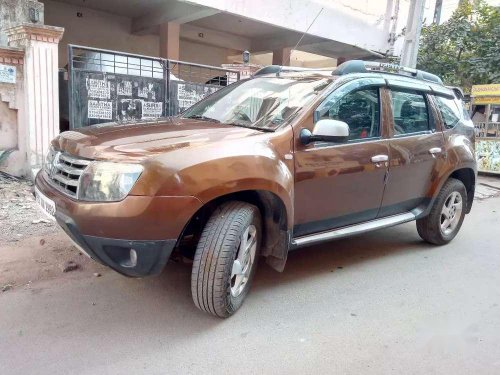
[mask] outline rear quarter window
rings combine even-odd
[[[463,109],[458,106],[455,100],[437,96],[434,97],[434,98],[442,117],[444,126],[446,129],[450,129],[454,127],[460,120],[462,116]]]

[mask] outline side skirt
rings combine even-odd
[[[378,229],[390,227],[399,224],[415,220],[416,219],[416,215],[410,212],[399,214],[374,220],[328,231],[293,238],[291,242],[290,249],[291,250],[335,239],[337,239],[363,233]]]

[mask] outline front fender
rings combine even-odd
[[[168,196],[193,196],[206,203],[225,195],[243,191],[267,191],[273,193],[281,199],[287,211],[287,223],[293,223],[293,194],[294,190],[293,175],[293,160],[285,159],[284,155],[290,152],[290,144],[287,133],[281,135],[283,141],[275,142],[270,142],[266,134],[262,136],[261,141],[255,142],[256,137],[225,144],[217,148],[213,145],[189,150],[179,150],[145,161],[145,170],[133,192],[137,195]]]

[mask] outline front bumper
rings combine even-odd
[[[193,197],[170,197],[130,196],[119,202],[98,203],[77,201],[66,196],[50,185],[45,179],[42,171],[35,178],[35,185],[38,190],[55,204],[55,218],[58,223],[78,247],[95,260],[127,276],[140,277],[158,274],[162,271],[176,244],[185,226],[192,216],[201,206],[201,202]]]
[[[77,246],[93,259],[107,266],[124,275],[132,277],[142,277],[160,274],[167,262],[177,242],[176,239],[147,241],[117,239],[85,235],[81,234],[73,220],[60,212],[56,214],[56,220],[61,227]]]

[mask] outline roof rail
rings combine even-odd
[[[358,60],[351,60],[341,64],[332,73],[332,75],[343,75],[351,73],[359,73],[378,72],[402,75],[411,77],[420,80],[436,83],[442,85],[443,83],[441,79],[436,75],[424,71],[401,66],[395,64]]]
[[[299,67],[282,66],[278,65],[269,65],[260,69],[256,72],[255,72],[253,76],[258,76],[270,74],[278,74],[282,72],[284,73],[287,72],[293,72],[310,71],[315,69]]]

